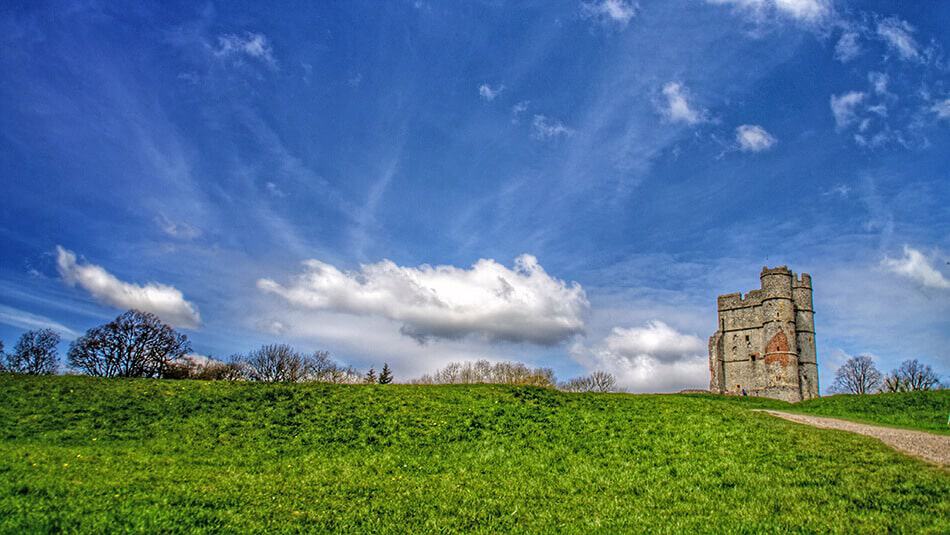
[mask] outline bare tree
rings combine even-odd
[[[570,392],[611,392],[616,391],[616,378],[612,374],[602,371],[595,371],[587,376],[577,377],[559,385],[560,390]]]
[[[286,344],[263,345],[260,349],[250,352],[240,360],[245,366],[247,375],[250,380],[265,382],[293,382],[302,381],[312,372],[305,357]]]
[[[831,391],[838,393],[866,394],[876,392],[881,385],[882,375],[875,366],[873,360],[870,356],[858,356],[849,358],[836,372]]]
[[[361,374],[351,367],[345,367],[339,364],[332,359],[328,351],[316,351],[309,357],[308,364],[310,370],[308,380],[320,382],[340,384],[346,384],[359,383],[363,378]]]
[[[911,360],[906,360],[896,369],[891,372],[883,381],[883,390],[889,392],[898,392],[932,390],[937,389],[941,383],[938,374],[928,365],[921,363],[916,359]]]
[[[554,372],[549,368],[530,368],[523,363],[513,362],[504,362],[492,363],[486,360],[480,360],[475,362],[457,363],[452,363],[430,375],[425,375],[412,381],[416,384],[500,384],[529,385],[547,387],[553,387],[556,383]]]
[[[67,357],[69,365],[90,375],[108,377],[162,377],[171,364],[178,362],[191,349],[187,337],[177,332],[153,314],[130,309],[107,324],[92,328],[70,345]]]
[[[29,330],[21,335],[12,353],[5,355],[6,362],[3,368],[8,372],[33,375],[52,374],[56,372],[58,365],[58,356],[57,347],[60,342],[60,336],[54,331],[50,329]]]
[[[616,378],[610,373],[603,371],[593,371],[590,376],[592,386],[594,392],[610,392],[614,391],[616,384]]]

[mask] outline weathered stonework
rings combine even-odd
[[[745,296],[739,293],[718,296],[718,310],[719,330],[709,339],[710,391],[716,393],[740,395],[744,389],[749,395],[774,398],[795,402],[819,397],[812,299],[811,276],[803,273],[799,278],[785,266],[774,268],[763,268],[760,276],[762,288],[748,292]]]

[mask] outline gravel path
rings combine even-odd
[[[879,439],[885,444],[897,450],[944,467],[950,466],[950,436],[917,431],[867,425],[838,419],[790,413],[772,410],[761,410],[764,412],[780,418],[821,428],[841,430],[869,436]]]

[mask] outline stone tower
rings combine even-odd
[[[739,395],[744,390],[750,395],[774,398],[794,402],[815,398],[819,395],[814,327],[811,277],[803,272],[799,278],[785,266],[774,268],[764,267],[760,276],[762,288],[748,292],[745,296],[739,293],[718,296],[718,330],[709,340],[710,375],[710,392]]]

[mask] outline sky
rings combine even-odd
[[[633,393],[708,386],[707,340],[716,328],[716,295],[757,288],[761,267],[783,265],[813,276],[820,381],[825,392],[837,367],[852,355],[871,355],[884,372],[916,357],[950,378],[950,3],[822,0],[393,1],[270,3],[7,1],[0,12],[0,337],[9,349],[25,329],[52,327],[68,342],[131,307],[153,312],[188,336],[196,353],[220,358],[281,341],[306,351],[326,349],[339,361],[363,369],[388,363],[400,381],[460,360],[511,360],[553,368],[561,380],[596,370],[611,371]]]

